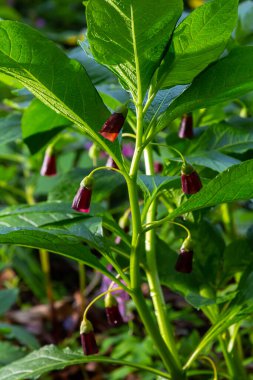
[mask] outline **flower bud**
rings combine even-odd
[[[90,176],[86,176],[80,184],[80,186],[73,200],[72,205],[72,209],[73,209],[79,212],[88,213],[90,210],[90,206],[92,194],[93,180],[94,179]]]
[[[118,303],[117,302],[115,297],[113,297],[110,293],[106,293],[108,294],[105,297],[105,308],[108,324],[111,326],[116,327],[120,326],[124,323],[121,315],[119,311]]]
[[[112,142],[114,142],[123,126],[127,113],[127,108],[124,106],[120,107],[119,106],[116,110],[106,121],[99,132],[102,136]]]
[[[182,166],[181,173],[181,181],[182,191],[186,194],[194,194],[198,192],[202,187],[202,184],[200,178],[198,174],[191,165],[187,164]]]
[[[155,173],[161,173],[163,170],[163,164],[159,162],[154,162],[154,169]]]
[[[45,154],[43,162],[40,173],[42,177],[43,176],[53,176],[57,174],[56,163],[56,155],[53,153],[51,148],[48,148],[45,153]]]
[[[98,353],[98,349],[94,334],[93,327],[90,321],[86,319],[82,321],[80,328],[80,332],[81,342],[84,354],[87,355],[92,355]]]
[[[179,129],[178,136],[183,139],[190,139],[194,137],[193,128],[193,118],[191,114],[184,114],[181,120],[180,128]]]
[[[175,270],[178,272],[185,273],[191,273],[192,271],[192,266],[193,254],[191,238],[189,237],[188,237],[181,246],[179,255],[175,266]]]

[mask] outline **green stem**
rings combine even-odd
[[[180,368],[175,361],[162,338],[155,322],[148,308],[141,290],[140,271],[140,256],[141,250],[138,246],[138,240],[139,232],[141,229],[141,222],[136,183],[131,178],[127,182],[132,214],[132,224],[133,228],[132,241],[132,248],[130,258],[130,277],[131,281],[132,297],[147,332],[151,337],[155,344],[166,369],[172,373],[173,378],[180,380],[185,378]]]
[[[157,318],[158,323],[161,334],[173,357],[178,366],[180,366],[179,358],[178,357],[176,347],[176,343],[174,337],[172,328],[169,320],[167,316],[167,309],[159,279],[157,265],[155,243],[156,237],[154,229],[153,229],[146,232],[146,248],[147,268],[146,273],[150,289],[150,292],[152,299]],[[146,171],[146,175],[154,175],[154,165],[152,151],[148,146],[144,152]],[[147,224],[151,223],[155,220],[156,214],[156,210],[157,204],[154,200],[147,213]]]

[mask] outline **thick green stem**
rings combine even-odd
[[[132,298],[135,303],[138,312],[147,332],[154,342],[165,367],[171,374],[173,379],[178,380],[184,380],[185,376],[166,345],[160,334],[158,327],[153,318],[147,305],[141,290],[140,265],[140,261],[141,247],[138,246],[138,237],[141,230],[141,220],[139,207],[136,181],[130,178],[127,182],[132,216],[132,224],[133,228],[132,235],[132,246],[130,258],[130,276],[131,282]]]
[[[149,285],[150,291],[160,331],[163,338],[178,366],[180,366],[179,358],[177,354],[176,345],[171,325],[167,315],[167,309],[162,290],[158,273],[155,244],[156,237],[154,228],[146,232],[145,246],[146,248],[147,268],[146,273]],[[146,172],[147,175],[154,175],[154,166],[152,152],[150,148],[151,147],[147,147],[144,152]],[[151,223],[155,221],[156,213],[156,200],[151,205],[147,214],[146,222],[147,224]]]

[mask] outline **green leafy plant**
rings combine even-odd
[[[21,121],[23,139],[32,154],[40,155],[47,148],[42,175],[56,175],[56,159],[58,151],[77,152],[75,158],[76,168],[69,166],[48,191],[48,201],[36,203],[36,183],[26,184],[24,194],[14,186],[11,191],[26,201],[26,205],[12,205],[0,211],[0,243],[39,249],[49,302],[52,284],[48,273],[49,251],[79,262],[79,276],[83,279],[83,264],[100,272],[110,280],[109,285],[86,306],[80,331],[85,355],[68,348],[46,346],[0,369],[0,380],[29,379],[74,364],[100,362],[137,370],[148,378],[180,380],[206,378],[251,379],[246,363],[253,355],[244,349],[240,332],[245,331],[244,340],[250,346],[250,334],[244,324],[253,311],[252,242],[249,218],[250,208],[247,203],[253,196],[252,124],[253,56],[253,46],[243,46],[249,34],[242,5],[238,24],[238,0],[210,0],[185,16],[181,0],[142,1],[138,0],[90,0],[86,2],[87,40],[81,44],[77,59],[69,58],[60,48],[37,31],[20,22],[0,21],[0,79],[8,83],[17,82],[27,89],[28,105],[2,117],[4,145],[20,136],[18,126]],[[96,326],[92,326],[88,313],[100,298],[105,297],[107,314],[111,325],[118,326],[123,322],[118,303],[122,290],[130,299],[146,335],[143,345],[148,354],[135,361],[129,353],[119,355],[121,345],[108,357],[105,351],[97,355],[98,346],[95,340]],[[175,335],[173,312],[165,296],[164,287],[180,294],[193,308],[201,311],[210,324],[202,336],[191,336],[194,342],[189,351],[185,339]],[[94,166],[84,169],[78,159],[83,155],[85,137],[94,143],[89,153]],[[177,135],[181,118],[190,118],[190,133]],[[38,164],[31,161],[35,168],[26,168],[23,152],[14,155],[29,172],[38,170]],[[134,150],[127,158],[123,154],[124,145],[131,140]],[[99,151],[105,151],[111,160],[107,165],[100,164]],[[246,221],[243,232],[240,228],[239,219]],[[140,338],[128,344],[140,345]],[[155,366],[146,358],[155,357]],[[105,204],[111,193],[116,197]],[[144,283],[148,283],[148,291],[143,291]],[[122,198],[117,199],[117,190]]]

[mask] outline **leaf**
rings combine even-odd
[[[140,175],[138,178],[138,184],[144,193],[146,193],[148,197],[149,196],[156,190],[156,191],[160,191],[164,189],[167,189],[180,187],[180,178],[175,176],[171,176],[171,177],[167,176],[151,175]]]
[[[253,47],[239,47],[232,50],[228,56],[212,64],[195,78],[192,84],[187,88],[185,92],[174,100],[166,112],[161,116],[156,130],[160,130],[168,125],[169,122],[185,113],[193,111],[197,109],[204,108],[236,98],[252,90],[253,88],[253,68],[252,64],[253,56]]]
[[[213,0],[198,8],[182,21],[175,30],[172,41],[172,45],[163,69],[163,75],[162,88],[171,87],[180,84],[186,84],[191,83],[194,78],[212,62],[219,58],[219,57],[224,50],[237,21],[237,10],[238,0],[231,0],[227,1],[221,0]]]
[[[238,286],[238,292],[235,298],[231,302],[229,306],[221,313],[219,315],[215,324],[209,329],[189,360],[188,363],[189,363],[197,357],[199,353],[219,335],[220,335],[232,325],[241,321],[247,318],[252,313],[253,309],[253,267],[251,266],[248,270],[242,277],[240,282]]]
[[[0,366],[5,365],[6,365],[23,357],[26,353],[23,349],[20,348],[15,346],[8,342],[5,342],[1,341],[0,344]],[[1,368],[0,370],[1,372]]]
[[[40,346],[36,338],[30,333],[22,327],[13,325],[14,324],[2,323],[0,321],[0,331],[3,330],[3,334],[7,336],[10,339],[14,339],[18,341],[23,345],[31,349],[38,349]]]
[[[253,128],[251,124],[253,120],[249,119],[249,125],[245,125],[245,123],[242,123],[240,119],[235,120],[236,125],[232,126],[224,123],[222,124],[211,125],[200,137],[195,143],[191,146],[189,151],[200,151],[219,150],[223,152],[232,152],[243,153],[248,150],[253,149]]]
[[[0,315],[2,315],[7,311],[16,303],[18,295],[18,289],[3,289],[5,290],[0,290]]]
[[[47,230],[42,228],[14,227],[1,227],[0,234],[0,244],[11,244],[40,249],[45,249],[51,252],[59,254],[69,258],[70,259],[83,263],[93,268],[98,270],[113,280],[115,280],[114,276],[107,270],[95,256],[91,254],[89,249],[81,243],[81,239],[73,236],[66,231],[62,231],[59,229],[52,230],[54,229]]]
[[[69,59],[55,44],[48,40],[37,31],[26,25],[18,22],[6,21],[0,21],[0,38],[1,42],[0,51],[0,71],[17,79],[39,99],[48,106],[77,125],[81,131],[87,133],[95,141],[110,153],[116,161],[121,161],[121,156],[118,142],[112,143],[102,137],[98,133],[107,118],[109,114],[100,97],[85,70],[78,61]]]
[[[187,155],[186,157],[187,161],[191,164],[203,166],[207,167],[215,171],[222,172],[232,166],[240,163],[240,160],[234,158],[216,151],[207,151],[209,150],[199,153],[195,153],[191,155]]]
[[[34,99],[31,103],[25,110],[22,119],[22,136],[24,141],[27,145],[31,153],[34,154],[42,148],[58,133],[66,126],[70,124],[69,120],[54,111],[37,99]]]
[[[67,348],[63,350],[51,345],[45,347],[26,356],[26,357],[0,369],[0,380],[20,380],[36,378],[44,374],[55,370],[59,370],[71,365],[94,362],[102,362],[109,363],[113,365],[129,366],[138,369],[147,371],[156,374],[162,375],[162,372],[154,368],[145,366],[138,363],[130,362],[123,360],[113,359],[101,356],[84,356],[80,351],[74,352]],[[163,377],[170,379],[170,376],[164,374]]]
[[[5,117],[0,118],[0,145],[3,145],[21,138],[20,121],[21,119],[20,114],[16,113],[12,113]]]
[[[86,168],[88,169],[74,169],[69,172],[63,174],[59,176],[57,183],[49,193],[49,200],[62,200],[66,201],[67,200],[72,201],[82,179],[91,172],[92,169]],[[101,170],[94,174],[95,181],[94,182],[94,190],[92,196],[92,208],[96,202],[100,202],[109,196],[121,186],[125,184],[124,177],[116,172],[107,170],[103,171]]]
[[[170,37],[176,23],[181,14],[183,5],[181,0],[161,0],[155,4],[153,0],[148,0],[144,1],[140,0],[89,0],[86,11],[88,30],[88,37],[93,55],[97,61],[105,65],[117,74],[125,88],[130,90],[135,98],[137,97],[137,87],[139,87],[140,100],[142,100],[148,87],[154,72],[162,60],[165,50],[169,42]]]
[[[200,190],[197,194],[192,195],[189,200],[188,200],[179,207],[172,213],[170,214],[171,220],[177,216],[196,210],[203,208],[217,205],[222,203],[231,202],[238,200],[247,200],[253,198],[253,178],[252,174],[253,168],[253,160],[249,160],[233,166],[221,173]]]

